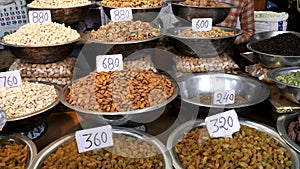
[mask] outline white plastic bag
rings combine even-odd
[[[286,31],[288,22],[288,13],[284,12],[279,12],[281,13],[269,11],[254,11],[254,15],[255,27],[256,33],[268,31]]]

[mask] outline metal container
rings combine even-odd
[[[202,57],[214,57],[219,56],[219,53],[221,53],[232,46],[233,43],[237,36],[241,35],[244,32],[240,29],[223,27],[214,26],[214,28],[217,28],[226,31],[232,31],[235,33],[233,36],[215,37],[187,37],[179,36],[180,33],[187,29],[191,29],[191,27],[178,27],[167,29],[165,33],[164,34],[170,38],[170,42],[174,47],[177,51],[183,52],[187,52],[193,54],[197,54],[197,56]]]
[[[295,113],[283,115],[277,118],[277,122],[276,124],[277,130],[279,134],[285,141],[289,146],[299,153],[300,153],[300,145],[294,142],[289,136],[287,132],[288,127],[291,122],[296,121],[297,121],[299,115],[300,115],[299,111],[298,113]]]
[[[17,58],[19,58],[31,63],[46,63],[59,61],[64,59],[70,55],[74,49],[76,44],[79,40],[80,39],[76,39],[76,40],[64,44],[45,46],[33,46],[15,45],[4,43],[2,40],[0,44],[1,44],[8,47],[13,55]]]
[[[212,21],[214,25],[223,21],[228,15],[230,11],[234,6],[232,4],[224,3],[219,2],[221,3],[219,4],[226,4],[229,6],[225,7],[216,7],[210,6],[212,7],[200,6],[194,6],[181,4],[178,2],[174,2],[170,5],[172,6],[172,10],[175,16],[182,18],[190,22],[191,22],[193,18],[212,18]]]
[[[167,143],[167,148],[170,152],[173,163],[173,166],[177,169],[183,169],[183,167],[179,160],[177,156],[177,154],[174,148],[175,146],[178,142],[178,140],[184,136],[184,133],[189,132],[191,129],[201,127],[201,128],[206,126],[205,122],[202,118],[198,120],[194,121],[189,121],[181,125],[172,132],[169,137]],[[240,123],[241,125],[245,125],[249,127],[254,128],[262,132],[266,133],[271,137],[279,142],[279,144],[292,154],[292,158],[293,164],[292,169],[296,169],[300,168],[300,162],[299,155],[286,144],[285,142],[272,127],[254,122],[248,121],[249,120],[240,119]]]
[[[12,133],[14,134],[0,134],[0,140],[1,144],[2,144],[8,141],[13,142],[17,142],[15,143],[20,144],[27,145],[29,149],[27,158],[27,162],[26,169],[29,169],[32,163],[34,158],[37,154],[37,150],[36,146],[33,141],[32,141],[27,137],[21,134],[17,133]]]
[[[138,124],[142,124],[151,122],[158,118],[164,111],[166,107],[167,103],[168,104],[176,98],[178,94],[178,87],[175,81],[174,80],[169,78],[172,82],[172,84],[175,88],[172,96],[166,100],[159,104],[153,105],[153,106],[135,110],[122,112],[103,112],[87,110],[80,108],[79,108],[68,103],[67,99],[66,98],[70,91],[69,90],[68,86],[64,86],[60,100],[63,104],[69,108],[74,110],[84,119],[89,119],[90,123],[92,123],[92,121],[95,121],[95,125],[104,124],[119,125],[130,124],[134,125]]]
[[[281,68],[276,68],[268,71],[267,75],[270,79],[274,81],[279,90],[284,97],[293,102],[300,104],[300,87],[281,82],[281,81],[276,80],[276,77],[282,75],[288,74],[292,72],[296,72],[300,71],[300,67],[283,67]]]
[[[147,39],[135,41],[121,42],[107,42],[89,39],[87,41],[85,44],[88,45],[85,47],[91,48],[92,51],[96,51],[98,55],[113,54],[122,54],[124,58],[125,57],[130,56],[128,55],[132,54],[137,51],[141,51],[143,49],[151,48],[155,48],[159,42],[159,41],[162,36],[159,36],[155,37]]]
[[[195,73],[179,79],[178,83],[180,90],[181,99],[184,101],[193,105],[212,108],[221,108],[232,109],[245,107],[258,104],[262,102],[267,99],[270,93],[269,89],[267,85],[253,78],[249,77],[242,76],[222,73]],[[221,104],[223,105],[215,104],[210,104],[200,103],[191,99],[198,96],[201,94],[210,93],[214,93],[218,91],[226,91],[228,90],[234,90],[236,95],[242,96],[248,102],[240,104],[233,103],[235,104]]]
[[[54,22],[64,24],[69,26],[70,25],[76,24],[81,21],[85,21],[84,20],[87,15],[89,8],[91,4],[87,4],[83,6],[70,7],[64,8],[46,8],[28,7],[28,10],[50,10],[52,22]]]
[[[112,131],[113,135],[113,136],[118,134],[130,136],[139,139],[157,147],[159,155],[160,153],[163,157],[164,169],[168,169],[172,168],[172,162],[169,153],[166,148],[159,140],[152,136],[146,133],[141,132],[134,129],[113,127]],[[35,158],[33,164],[31,168],[34,169],[38,169],[42,167],[43,165],[44,160],[52,153],[53,153],[60,147],[62,143],[65,143],[75,139],[75,133],[71,133],[53,142],[39,152],[38,156]],[[126,145],[126,144],[127,143],[123,144]]]
[[[141,8],[131,8],[133,17],[133,20],[138,20],[146,22],[150,22],[154,20],[158,15],[159,14],[161,9],[162,9],[162,6],[156,6],[158,7]],[[101,5],[103,9],[103,10],[109,19],[111,19],[110,10],[118,8],[119,7],[111,7],[103,5]]]
[[[300,65],[300,56],[286,56],[270,54],[255,50],[252,47],[253,44],[266,39],[269,39],[276,36],[280,34],[287,33],[291,33],[296,35],[300,37],[300,33],[291,31],[266,31],[268,32],[263,32],[257,33],[251,36],[249,43],[247,44],[247,48],[253,52],[254,54],[254,61],[257,62],[258,62],[265,66],[269,68],[275,68],[287,66],[296,66]]]

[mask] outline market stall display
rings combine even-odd
[[[204,120],[200,119],[199,120],[186,122],[173,131],[168,138],[167,147],[170,151],[173,162],[173,166],[177,169],[187,168],[185,167],[190,166],[205,168],[218,168],[222,167],[229,168],[266,167],[292,168],[294,169],[299,168],[299,155],[285,143],[274,129],[268,126],[242,119],[239,120],[241,125],[240,131],[233,134],[233,138],[217,138],[213,139],[209,138]]]
[[[37,154],[37,150],[36,146],[33,141],[19,133],[7,134],[2,134],[1,132],[0,137],[0,143],[1,141],[0,148],[1,151],[0,156],[1,160],[0,165],[1,168],[20,168],[29,169],[30,166],[34,158]]]
[[[247,48],[253,52],[254,56],[254,61],[260,63],[265,66],[269,68],[274,68],[288,66],[296,66],[300,65],[300,50],[299,52],[300,35],[298,32],[286,31],[269,31],[257,33],[251,36],[250,41],[247,45]]]
[[[232,4],[225,3],[214,1],[200,1],[202,0],[196,1],[192,1],[186,0],[188,1],[180,2],[172,2],[172,10],[175,16],[179,17],[191,22],[193,18],[212,18],[213,24],[216,24],[221,22],[226,18],[230,11],[230,9],[234,7]]]
[[[127,128],[118,128],[116,127],[112,129],[113,135],[114,145],[110,147],[104,148],[96,151],[96,155],[93,151],[78,154],[77,150],[77,146],[75,140],[75,134],[73,133],[70,134],[57,140],[46,147],[39,153],[33,164],[34,169],[41,169],[55,166],[59,168],[63,166],[73,165],[74,166],[78,165],[73,161],[89,161],[88,163],[84,162],[81,165],[98,168],[140,168],[138,167],[147,168],[158,168],[167,169],[172,168],[172,164],[170,156],[164,145],[157,139],[153,138],[151,135]],[[61,156],[61,158],[67,160],[55,160],[57,156]],[[71,156],[68,158],[64,155]]]

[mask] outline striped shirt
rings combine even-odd
[[[241,28],[244,32],[242,35],[237,37],[234,43],[237,44],[246,43],[249,41],[251,34],[252,36],[255,32],[254,19],[254,0],[219,0],[217,1],[233,4],[234,7],[235,5],[235,8],[231,8],[231,10],[229,14],[225,20],[219,24],[218,25],[218,26],[222,26],[236,28]],[[236,24],[240,23],[240,25]]]

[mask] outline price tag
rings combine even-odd
[[[232,137],[232,134],[240,130],[240,124],[236,113],[235,110],[231,110],[211,116],[206,117],[205,120],[206,126],[208,130],[209,134],[211,138],[226,137]]]
[[[123,58],[122,54],[116,54],[112,55],[100,55],[96,56],[96,62],[97,70],[98,72],[105,71],[107,72],[108,71],[123,70]]]
[[[29,23],[36,24],[50,23],[52,19],[51,18],[51,14],[50,10],[37,10],[35,11],[30,11],[28,12],[29,18]]]
[[[14,70],[16,71],[1,72],[0,75],[0,88],[12,87],[21,85],[22,84],[22,80],[20,74],[18,70]]]
[[[110,12],[111,17],[111,21],[115,22],[124,21],[129,21],[133,19],[132,10],[131,8],[117,8],[115,9],[111,9]]]
[[[213,104],[225,105],[226,104],[234,104],[235,102],[235,90],[229,90],[227,91],[219,91],[214,93]]]
[[[113,144],[112,132],[112,128],[110,125],[106,125],[101,127],[93,128],[82,130],[76,132],[75,135],[76,140],[79,153],[101,148],[106,147],[112,146]]]
[[[212,28],[212,18],[195,18],[193,19],[192,20],[192,30],[195,31],[210,31]]]

